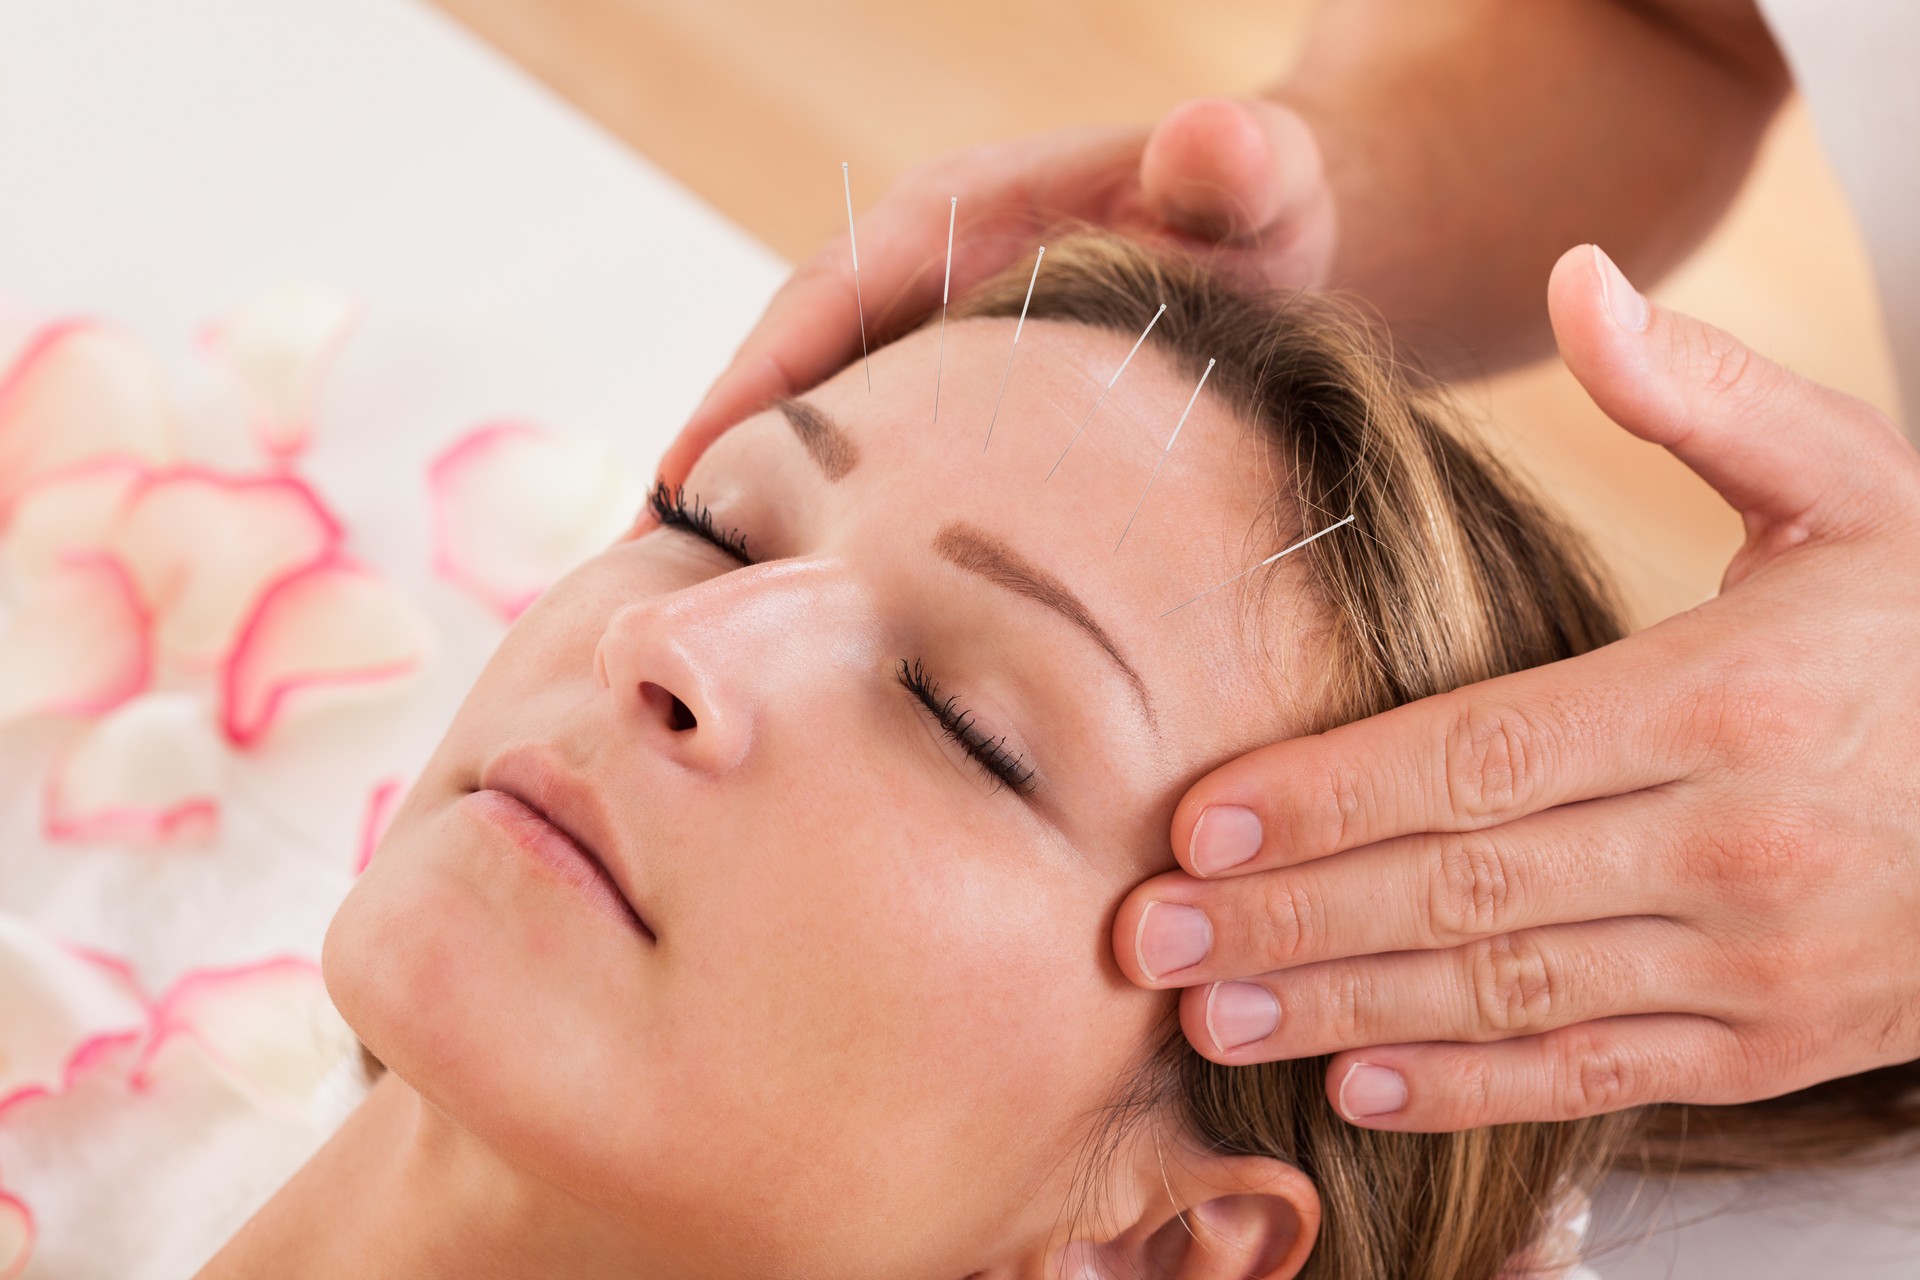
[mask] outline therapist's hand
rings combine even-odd
[[[1669,448],[1743,513],[1747,536],[1715,600],[1598,651],[1421,701],[1333,731],[1257,750],[1201,779],[1178,805],[1171,836],[1182,870],[1148,880],[1120,908],[1113,941],[1121,967],[1143,986],[1182,987],[1181,1023],[1199,1053],[1228,1065],[1331,1053],[1327,1095],[1351,1122],[1417,1132],[1579,1117],[1655,1101],[1733,1104],[1920,1057],[1920,458],[1874,408],[1786,372],[1697,320],[1646,305],[1596,252],[1584,246],[1562,256],[1551,277],[1549,305],[1562,357],[1600,407],[1628,431]]]
[[[869,334],[881,318],[896,332],[941,306],[950,197],[959,197],[952,281],[953,297],[1034,252],[1046,227],[1068,218],[1203,249],[1221,269],[1274,288],[1320,284],[1332,262],[1334,207],[1312,131],[1298,114],[1271,100],[1200,99],[1177,107],[1152,129],[1077,128],[957,152],[920,166],[902,178],[857,222],[860,280]],[[798,394],[860,356],[859,316],[848,241],[837,236],[787,281],[661,462],[660,478],[679,484],[706,447],[732,424],[777,397]],[[837,174],[822,174],[820,192],[833,191]]]

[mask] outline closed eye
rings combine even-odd
[[[943,696],[919,663],[902,659],[899,668],[900,683],[915,695],[947,735],[994,779],[1003,783],[1023,797],[1034,792],[1035,770],[1017,753],[1006,747],[1006,737],[991,737],[977,727],[973,714],[959,706],[956,696]]]
[[[669,486],[664,482],[657,482],[648,499],[649,507],[662,526],[683,530],[707,542],[744,566],[755,564],[743,535],[737,528],[722,529],[715,524],[712,514],[696,495],[688,495],[683,486]]]

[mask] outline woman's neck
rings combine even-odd
[[[510,1280],[559,1274],[581,1277],[633,1275],[632,1261],[621,1259],[622,1242],[609,1219],[577,1198],[508,1165],[476,1137],[450,1120],[389,1071],[320,1150],[263,1206],[198,1274],[195,1280],[300,1280],[347,1275],[392,1275]]]

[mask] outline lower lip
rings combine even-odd
[[[602,865],[566,834],[531,807],[510,794],[495,790],[478,790],[469,795],[466,802],[481,820],[499,829],[549,873],[584,893],[597,907],[627,927],[636,929],[652,938],[651,930],[640,920]]]

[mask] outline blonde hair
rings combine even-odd
[[[1277,547],[1352,512],[1355,535],[1322,538],[1299,553],[1327,616],[1324,689],[1304,731],[1313,732],[1482,679],[1572,656],[1622,636],[1621,610],[1585,543],[1484,447],[1463,433],[1432,383],[1395,362],[1353,309],[1323,296],[1246,293],[1209,273],[1201,261],[1090,233],[1049,245],[1027,313],[1135,334],[1160,303],[1167,304],[1150,340],[1196,378],[1208,357],[1219,361],[1207,386],[1261,432],[1285,466],[1285,491],[1273,493],[1265,542]],[[1858,1155],[1894,1133],[1920,1131],[1920,1064],[1896,1067],[1742,1107],[1657,1107],[1562,1123],[1516,1124],[1443,1135],[1387,1133],[1348,1126],[1325,1099],[1326,1057],[1226,1068],[1194,1054],[1172,1021],[1114,1111],[1140,1117],[1171,1107],[1194,1137],[1218,1150],[1283,1158],[1312,1176],[1324,1201],[1321,1234],[1302,1275],[1313,1280],[1487,1280],[1540,1233],[1562,1187],[1591,1185],[1609,1166],[1688,1171],[1774,1168]],[[1025,263],[967,295],[955,316],[1016,316],[1028,290]]]

